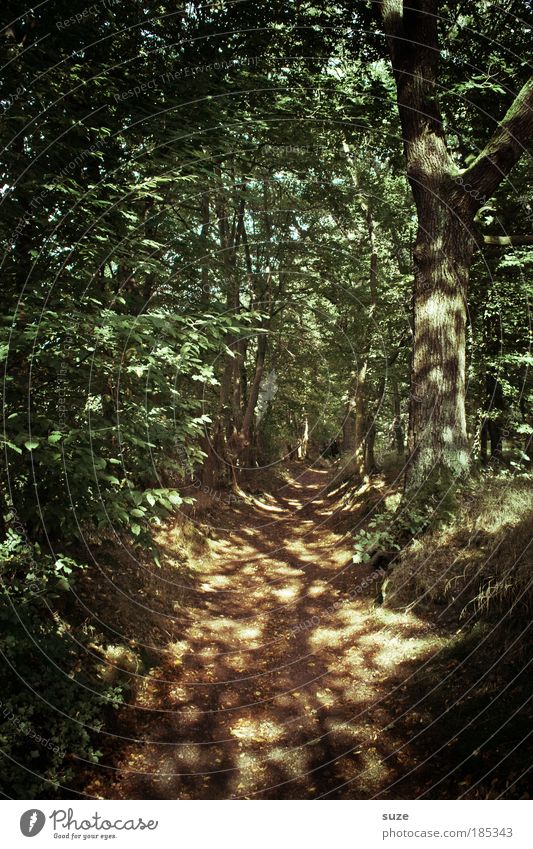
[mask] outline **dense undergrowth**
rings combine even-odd
[[[392,555],[393,559],[381,589],[379,603],[392,610],[413,610],[418,616],[445,627],[449,635],[432,661],[414,672],[405,696],[405,711],[418,710],[426,716],[425,727],[417,736],[413,748],[416,767],[394,790],[392,795],[412,794],[413,783],[422,798],[529,798],[531,765],[525,740],[530,736],[533,717],[533,689],[531,685],[531,664],[533,592],[532,566],[533,510],[530,473],[512,474],[502,470],[498,474],[483,472],[461,489],[432,522],[422,521],[416,535]],[[374,523],[385,528],[383,512]]]
[[[447,505],[446,510],[426,531],[409,542],[396,557],[383,590],[386,604],[392,607],[406,606],[420,610],[436,605],[444,608],[442,615],[453,612],[465,626],[481,619],[498,623],[510,632],[520,628],[530,621],[533,608],[532,549],[533,527],[533,507],[531,495],[532,478],[530,474],[482,473],[455,497],[453,508]]]

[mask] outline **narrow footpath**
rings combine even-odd
[[[211,799],[222,798],[366,798],[398,794],[397,782],[410,774],[413,758],[405,731],[411,725],[414,738],[425,720],[418,710],[408,711],[416,695],[408,691],[413,672],[439,649],[441,641],[433,626],[411,614],[392,612],[374,602],[381,580],[367,567],[352,564],[350,527],[356,522],[357,509],[348,516],[327,490],[332,472],[307,468],[274,495],[248,499],[222,509],[208,558],[196,566],[197,584],[188,603],[188,618],[181,628],[180,638],[168,645],[167,662],[145,679],[128,711],[135,714],[133,739],[119,745],[114,763],[99,771],[100,781],[86,789],[87,794],[115,798]],[[402,718],[402,737],[395,735],[393,724],[398,715]]]

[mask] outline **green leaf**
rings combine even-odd
[[[22,455],[22,450],[17,446],[13,443],[8,440],[2,440],[5,445],[6,445],[17,453]]]

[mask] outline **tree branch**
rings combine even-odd
[[[516,246],[533,245],[533,235],[508,235],[504,236],[486,235],[483,238],[484,245],[488,245],[501,247],[510,246]]]
[[[493,193],[515,164],[526,149],[533,134],[533,75],[524,85],[486,146],[470,166],[462,173],[460,180],[474,208],[479,208]]]

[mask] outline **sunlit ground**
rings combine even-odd
[[[97,795],[136,798],[310,798],[328,794],[358,798],[376,795],[401,775],[409,761],[409,748],[389,730],[402,704],[394,695],[407,685],[414,672],[441,647],[441,636],[413,614],[388,611],[374,605],[378,584],[371,584],[365,593],[349,593],[369,572],[351,564],[350,537],[336,530],[335,514],[339,504],[322,490],[328,474],[309,470],[298,484],[285,488],[277,499],[254,500],[226,510],[227,530],[219,532],[208,556],[194,566],[198,580],[179,638],[168,643],[165,663],[140,686],[126,723],[137,739],[124,746],[102,781],[102,770],[87,791]]]

